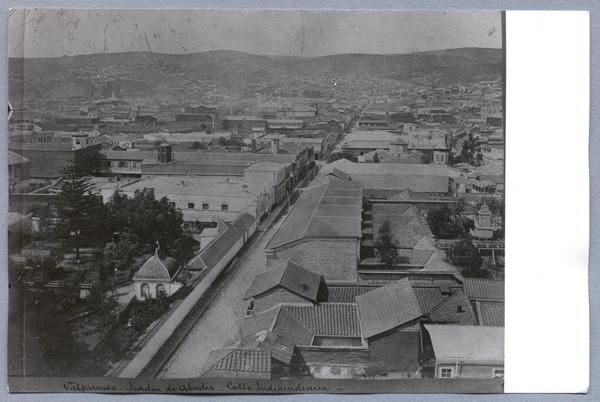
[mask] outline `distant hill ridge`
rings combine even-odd
[[[16,96],[49,98],[55,96],[65,87],[73,86],[72,93],[84,90],[77,87],[83,84],[74,82],[73,74],[82,69],[108,69],[130,76],[131,83],[125,82],[125,86],[131,84],[131,94],[146,83],[165,83],[182,76],[192,80],[209,79],[222,84],[264,82],[284,77],[306,77],[333,78],[340,75],[354,73],[371,77],[402,80],[409,79],[412,73],[428,74],[435,71],[447,81],[469,80],[478,75],[501,74],[504,68],[503,50],[486,48],[459,48],[453,49],[401,54],[342,54],[310,57],[257,55],[228,50],[219,50],[185,54],[170,54],[143,52],[105,53],[47,58],[9,58],[10,95],[12,100]]]

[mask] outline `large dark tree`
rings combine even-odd
[[[137,190],[131,199],[116,192],[107,205],[110,218],[110,227],[113,233],[125,233],[130,234],[127,238],[130,243],[138,241],[141,248],[153,249],[158,241],[162,250],[178,259],[181,264],[185,262],[192,256],[193,248],[197,246],[197,242],[185,234],[182,227],[183,221],[182,213],[171,204],[166,197],[157,200],[152,189]],[[131,247],[135,248],[136,244],[129,244],[127,249]]]
[[[474,227],[473,221],[467,218],[463,217],[456,211],[446,206],[444,206],[438,209],[432,210],[427,213],[427,220],[432,232],[437,239],[455,239],[467,237],[470,229]]]
[[[41,371],[45,376],[75,376],[97,375],[97,367],[85,344],[78,340],[74,330],[74,326],[67,318],[59,299],[52,294],[39,292],[36,302],[32,303],[28,315],[28,321],[33,328],[28,329],[28,333],[34,334],[36,347],[39,351],[38,365],[37,370]]]
[[[379,228],[377,237],[374,243],[374,247],[380,260],[388,265],[394,265],[399,261],[398,256],[397,249],[398,247],[393,236],[390,223],[386,220]]]
[[[479,165],[482,159],[482,155],[477,148],[477,142],[474,137],[473,132],[469,132],[467,139],[463,142],[460,156],[462,161],[466,162],[474,166]]]
[[[69,165],[64,168],[62,176],[58,184],[58,188],[60,191],[59,197],[61,202],[59,212],[62,219],[62,237],[73,241],[77,261],[80,257],[80,248],[82,244],[89,244],[98,241],[100,237],[104,234],[104,223],[102,217],[102,212],[103,206],[100,198],[92,193],[92,187],[91,180],[79,174],[74,165]]]
[[[483,278],[489,277],[489,272],[481,268],[483,260],[477,249],[470,240],[463,240],[452,247],[448,252],[448,257],[451,263],[459,267],[464,277]]]

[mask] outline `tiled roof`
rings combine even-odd
[[[474,303],[479,325],[486,326],[504,326],[505,321],[504,316],[504,301],[477,301]]]
[[[467,297],[472,300],[489,300],[504,301],[504,280],[469,278],[465,278],[463,285]]]
[[[282,306],[282,310],[286,310],[300,323],[305,327],[311,330],[314,336],[332,336],[355,337],[360,337],[361,334],[356,304],[328,303],[323,303],[313,306],[306,306],[290,305]]]
[[[298,346],[312,346],[313,336],[328,336],[361,337],[358,314],[356,304],[336,303],[322,303],[317,305],[302,306],[298,305],[283,305],[248,319],[243,323],[241,332],[242,336],[255,333],[265,329],[269,330]]]
[[[356,297],[360,316],[362,331],[365,338],[368,338],[409,322],[423,315],[416,296],[408,279],[401,279]]]
[[[157,249],[153,256],[148,259],[136,273],[133,279],[136,280],[150,279],[155,280],[165,280],[169,281],[172,280],[179,269],[179,263],[172,257],[161,256],[160,252]]]
[[[222,349],[211,353],[211,357],[216,360],[209,370],[214,374],[219,375],[219,372],[228,372],[237,373],[241,372],[256,373],[271,373],[271,357],[268,351],[257,349]]]
[[[255,276],[255,277],[245,295],[244,299],[259,295],[277,286],[280,286],[289,291],[313,302],[316,302],[320,284],[322,279],[321,275],[308,270],[293,261],[289,260],[278,264],[274,267]]]
[[[289,214],[266,248],[274,248],[304,238],[318,238],[361,237],[361,219],[362,193],[358,184],[341,180],[330,176],[319,178],[314,186],[305,189]]]

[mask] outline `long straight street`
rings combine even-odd
[[[256,275],[266,268],[266,258],[264,249],[286,216],[282,216],[271,228],[266,230],[262,237],[254,246],[246,258],[232,275],[231,279],[224,287],[221,292],[194,326],[176,351],[164,366],[158,377],[171,378],[192,378],[197,377],[202,373],[204,365],[211,351],[216,350],[236,337],[245,313],[246,304],[242,299],[251,282]]]

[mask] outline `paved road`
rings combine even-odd
[[[230,281],[203,316],[196,324],[159,374],[158,377],[169,378],[189,378],[198,377],[203,371],[203,366],[211,351],[218,349],[236,337],[242,320],[245,314],[246,304],[242,298],[256,274],[263,271],[266,267],[266,259],[264,248],[284,219],[284,216],[267,231],[250,252],[245,260],[234,273]]]

